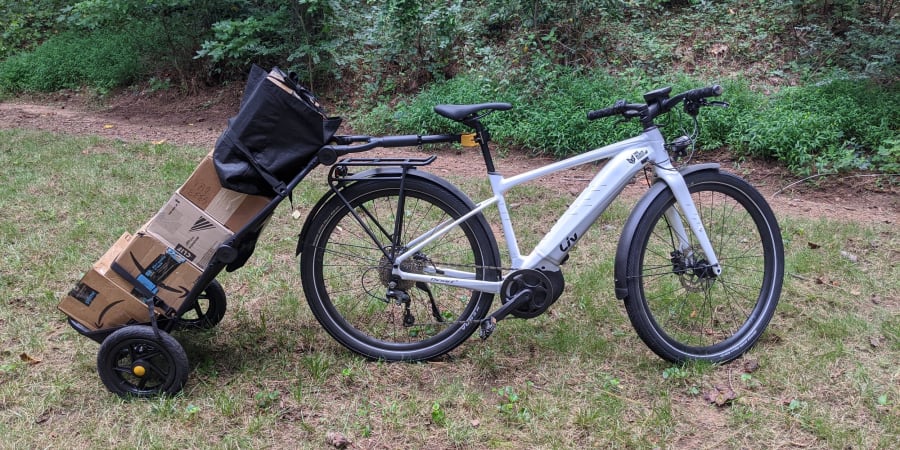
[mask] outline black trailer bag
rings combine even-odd
[[[214,151],[214,164],[222,186],[229,189],[247,194],[270,196],[283,192],[286,186],[309,162],[316,152],[332,138],[341,122],[339,117],[329,118],[311,92],[298,84],[294,74],[286,75],[276,67],[270,73],[254,65],[251,70],[238,114],[228,120],[228,126],[217,141]]]

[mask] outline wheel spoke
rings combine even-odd
[[[628,258],[640,260],[640,271],[625,276],[630,290],[626,304],[631,320],[639,334],[652,349],[664,358],[676,361],[698,358],[721,362],[737,357],[753,344],[767,324],[777,303],[781,284],[783,251],[774,218],[761,196],[741,179],[721,173],[705,172],[688,176],[694,179],[689,184],[695,206],[722,268],[721,275],[714,275],[696,237],[689,227],[685,228],[692,249],[682,251],[664,212],[674,206],[674,199],[668,190],[654,200],[636,231]]]
[[[399,180],[389,179],[360,182],[342,192],[355,211],[365,211],[362,222],[355,219],[342,201],[324,206],[312,221],[300,260],[307,299],[315,316],[337,340],[352,350],[370,357],[390,359],[428,359],[450,350],[471,334],[475,327],[463,327],[459,321],[475,314],[485,316],[491,296],[458,287],[438,284],[422,284],[426,289],[417,288],[415,282],[402,280],[393,275],[394,256],[408,251],[409,241],[453,221],[469,208],[444,188],[427,181],[411,177],[404,183],[405,207],[398,218]],[[399,266],[406,273],[433,274],[436,266],[465,269],[470,279],[482,279],[490,272],[479,267],[500,265],[495,261],[483,259],[493,253],[486,232],[476,220],[468,220],[420,248]],[[398,220],[403,220],[395,242],[373,242],[371,235],[384,236],[399,229],[395,225]],[[435,318],[434,310],[439,311],[441,321]]]

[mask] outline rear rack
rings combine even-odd
[[[434,155],[426,158],[350,158],[341,160],[334,164],[329,172],[329,184],[333,186],[338,184],[369,177],[372,173],[368,171],[363,171],[364,175],[351,172],[351,167],[375,167],[372,170],[378,171],[386,167],[398,167],[402,169],[401,173],[405,173],[410,170],[433,163],[438,158]]]
[[[437,157],[433,155],[427,158],[350,158],[339,161],[335,166],[393,166],[412,167],[428,165],[435,161]]]

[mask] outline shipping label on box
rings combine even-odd
[[[233,233],[176,192],[152,220],[145,225],[144,230],[166,244],[199,268],[203,269],[209,264],[215,251],[227,240],[231,237]]]
[[[272,200],[267,197],[244,194],[222,187],[215,169],[214,162],[210,156],[206,156],[201,162],[190,177],[179,190],[178,193],[223,225],[232,232],[237,232],[258,214]]]
[[[107,329],[134,323],[148,323],[150,319],[148,306],[99,272],[109,269],[97,266],[89,271],[82,279],[61,301],[58,308],[67,315],[91,330]]]
[[[128,280],[117,273],[107,274],[109,278],[121,286],[134,289],[130,292],[136,297],[144,297],[143,293],[132,286],[134,281],[139,283],[143,291],[152,294],[160,299],[167,305],[176,310],[180,307],[201,274],[200,270],[188,262],[187,258],[149,234],[139,234],[130,240],[129,244],[113,261],[130,276]]]

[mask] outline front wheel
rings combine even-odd
[[[665,189],[651,202],[637,226],[628,251],[626,274],[628,294],[625,303],[629,318],[640,337],[656,354],[669,361],[703,360],[720,363],[736,359],[754,345],[773,316],[781,291],[784,266],[783,246],[780,231],[773,213],[763,197],[747,182],[731,174],[705,171],[690,174],[684,177],[722,269],[719,276],[711,270],[697,240],[685,222],[687,242],[680,244],[672,225],[684,216],[670,189]]]
[[[412,246],[411,241],[466,214],[474,206],[460,192],[443,184],[417,177],[407,177],[403,182],[398,178],[371,178],[351,185],[329,200],[311,220],[303,242],[300,263],[304,291],[312,312],[329,334],[347,348],[368,358],[395,361],[416,361],[432,359],[454,349],[471,335],[488,312],[494,295],[453,285],[419,281],[400,280],[393,275],[394,258]],[[499,259],[496,242],[483,216],[477,214],[421,248],[399,266],[404,272],[437,276],[452,276],[464,279],[498,281]],[[405,196],[400,197],[401,185]]]

